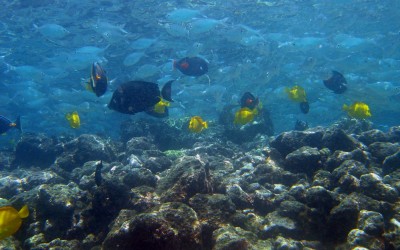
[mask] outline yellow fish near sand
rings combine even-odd
[[[79,128],[80,126],[80,119],[79,115],[77,111],[75,111],[71,113],[67,113],[66,116],[65,116],[68,121],[70,126],[73,128]]]
[[[22,219],[28,217],[29,213],[28,206],[26,205],[22,207],[20,211],[18,211],[14,208],[10,206],[1,207],[0,210],[0,240],[4,240],[3,239],[12,235],[16,232],[17,232],[21,225],[22,221]]]
[[[368,118],[372,116],[369,106],[365,103],[361,102],[354,102],[353,104],[349,106],[345,104],[343,106],[343,110],[347,112],[350,117],[358,119],[364,119]]]
[[[199,116],[193,116],[190,120],[189,125],[188,127],[191,132],[195,133],[199,133],[205,129],[209,128],[208,127],[208,123],[205,121]]]

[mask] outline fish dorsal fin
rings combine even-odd
[[[24,205],[18,213],[20,217],[21,218],[25,218],[29,216],[29,210],[27,205]]]

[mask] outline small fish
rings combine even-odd
[[[208,127],[208,123],[205,121],[199,116],[193,116],[190,120],[189,125],[188,127],[191,132],[195,133],[199,133],[205,129],[209,128]]]
[[[347,112],[350,117],[358,119],[364,119],[368,118],[372,116],[368,105],[366,103],[360,102],[354,102],[353,104],[349,106],[345,104],[343,106],[343,110]]]
[[[177,9],[168,13],[166,16],[166,19],[171,22],[173,22],[180,23],[189,21],[194,17],[200,15],[200,11],[191,9],[187,9],[183,8],[181,9]]]
[[[69,34],[70,32],[62,26],[57,24],[45,24],[39,27],[38,26],[34,24],[35,29],[36,29],[44,36],[51,39],[60,39]]]
[[[258,109],[256,108],[252,110],[247,107],[245,107],[240,109],[235,113],[234,124],[244,125],[253,121],[255,117],[258,113]]]
[[[87,88],[88,90],[93,92],[99,97],[103,95],[106,92],[108,84],[108,79],[105,71],[98,62],[94,62],[92,66],[91,72],[91,76],[87,84]]]
[[[328,79],[327,80],[323,80],[324,85],[329,89],[333,91],[333,92],[337,94],[341,94],[344,93],[347,89],[347,82],[346,80],[342,74],[338,72],[333,70],[332,72],[332,76]]]
[[[18,211],[14,208],[10,206],[1,207],[0,210],[0,240],[2,240],[12,235],[16,232],[17,232],[20,227],[22,223],[22,219],[28,217],[29,215],[29,210],[27,205],[26,205],[22,207],[20,211]]]
[[[68,121],[71,128],[79,128],[80,126],[80,119],[79,115],[77,111],[75,111],[71,113],[67,113],[65,117]]]
[[[253,109],[257,107],[259,103],[259,99],[254,97],[250,92],[245,92],[242,97],[240,101],[241,107],[242,108],[246,107],[252,110]]]
[[[301,86],[295,85],[294,87],[290,88],[285,87],[285,91],[288,95],[289,99],[296,102],[306,102],[306,95],[305,91]]]
[[[2,134],[6,132],[10,129],[13,128],[15,128],[21,131],[21,126],[20,117],[18,116],[15,122],[11,122],[10,120],[5,117],[0,115],[0,134]]]
[[[178,61],[174,61],[174,68],[176,68],[181,72],[186,75],[191,76],[200,76],[206,74],[208,71],[208,63],[203,59],[199,57],[186,57]]]
[[[151,110],[162,99],[172,102],[171,95],[171,86],[174,79],[165,84],[160,92],[158,85],[156,83],[141,81],[132,81],[122,84],[115,90],[108,106],[111,109],[121,113],[128,114],[132,115],[137,113]]]
[[[95,175],[95,182],[97,186],[100,186],[102,183],[102,179],[101,170],[103,166],[102,163],[102,161],[98,161],[96,164]]]
[[[161,99],[154,107],[147,111],[145,112],[148,114],[155,117],[162,118],[166,117],[169,115],[168,108],[170,106],[170,102],[163,99]]]

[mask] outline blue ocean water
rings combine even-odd
[[[236,104],[244,92],[249,91],[259,98],[264,108],[270,111],[276,133],[293,129],[296,120],[307,121],[310,127],[331,124],[347,115],[341,106],[358,101],[367,103],[371,109],[373,126],[382,130],[398,124],[400,113],[400,23],[398,19],[400,11],[400,2],[396,0],[310,1],[283,0],[279,1],[250,0],[180,1],[78,1],[17,0],[3,2],[0,17],[0,114],[12,120],[21,115],[24,132],[37,132],[51,135],[92,133],[118,138],[121,122],[131,119],[150,118],[145,114],[128,115],[117,113],[107,107],[113,92],[120,84],[130,80],[142,80],[157,82],[161,86],[170,79],[175,79],[172,95],[175,101],[170,108],[169,119],[178,119],[198,115],[209,121],[216,120],[225,105]],[[173,69],[173,61],[188,56],[198,56],[210,62],[207,76],[189,77]],[[90,76],[90,68],[93,62],[99,62],[106,70],[110,83],[105,95],[97,97],[83,87]],[[309,114],[302,114],[297,104],[290,100],[283,89],[299,84],[305,89],[310,107]],[[335,94],[323,85],[323,80],[329,78],[332,70],[340,71],[348,81],[348,90],[343,94]],[[65,117],[66,113],[78,111],[82,123],[79,129],[72,129]],[[156,117],[153,122],[161,122]],[[11,130],[6,135],[16,132]]]

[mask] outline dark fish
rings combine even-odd
[[[157,104],[161,99],[161,93],[166,96],[163,97],[165,100],[172,101],[171,96],[171,90],[170,90],[172,81],[168,82],[163,88],[161,92],[160,91],[158,86],[156,83],[141,81],[131,81],[120,85],[114,92],[109,104],[108,105],[109,108],[118,112],[126,114],[133,114],[149,110]]]
[[[299,131],[303,131],[309,128],[308,123],[304,121],[298,120],[297,119],[295,126],[295,128],[294,129]]]
[[[306,102],[301,102],[300,104],[300,108],[302,112],[302,113],[307,114],[309,111],[309,104],[306,100]]]
[[[99,63],[95,62],[94,62],[92,66],[91,72],[91,76],[88,83],[89,85],[89,89],[93,91],[98,97],[102,96],[106,91],[107,90],[108,80],[105,70],[103,69]]]
[[[245,108],[246,107],[250,109],[254,109],[259,103],[259,99],[254,97],[250,92],[245,92],[242,97],[240,101],[241,107],[241,108]]]
[[[347,89],[347,82],[343,75],[342,74],[338,72],[333,70],[332,72],[332,76],[328,79],[327,80],[323,80],[325,86],[332,91],[337,94],[341,94],[345,92]]]
[[[206,74],[208,71],[208,66],[207,62],[203,59],[199,57],[186,57],[178,61],[174,61],[174,68],[176,68],[184,74],[190,76],[200,76]]]
[[[101,170],[103,166],[102,163],[102,161],[100,161],[96,163],[95,178],[95,182],[97,186],[100,186],[102,183],[102,179]]]
[[[20,117],[18,116],[15,122],[10,121],[10,120],[5,117],[0,115],[0,134],[2,134],[6,132],[12,128],[15,128],[21,131],[21,126]]]

